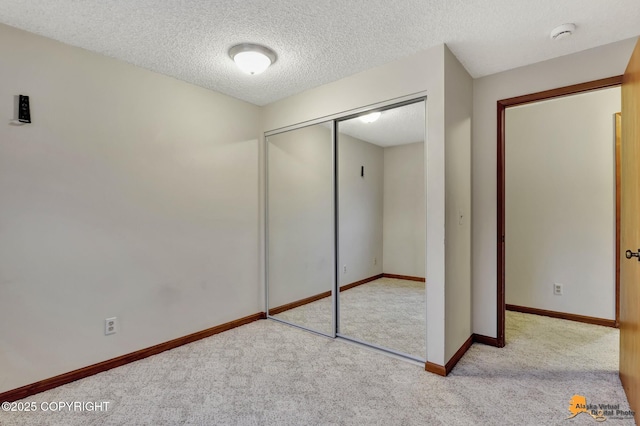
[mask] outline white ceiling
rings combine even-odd
[[[387,147],[425,141],[425,122],[426,114],[424,101],[412,104],[387,110],[381,112],[379,119],[371,123],[365,123],[361,121],[359,117],[344,121],[338,122],[338,132],[343,133],[358,139],[383,147]]]
[[[257,104],[263,105],[445,42],[474,78],[560,56],[640,35],[640,3],[636,0],[254,0],[0,0],[0,22],[119,59]],[[229,47],[242,42],[255,42],[269,46],[278,53],[278,61],[263,74],[256,76],[241,74],[227,54]],[[555,26],[571,21],[578,26],[574,36],[557,42],[549,40],[549,33]]]

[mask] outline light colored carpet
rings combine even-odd
[[[425,283],[413,281],[385,278],[377,280],[340,292],[339,314],[340,312],[339,332],[343,335],[420,358],[426,360],[426,324]],[[331,298],[326,298],[275,315],[275,317],[327,334],[331,334]]]
[[[111,400],[111,410],[106,413],[0,413],[0,424],[5,425],[175,425],[547,425],[593,425],[595,421],[584,414],[567,421],[569,400],[575,394],[584,395],[589,403],[620,404],[622,408],[628,407],[617,373],[618,330],[531,315],[507,312],[507,346],[502,349],[474,344],[447,379],[425,372],[420,367],[364,348],[318,336],[274,321],[260,321],[31,397],[26,402]],[[633,424],[632,420],[619,421],[611,419],[604,424]]]

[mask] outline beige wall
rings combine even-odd
[[[331,290],[333,286],[334,268],[334,220],[333,149],[330,129],[319,124],[268,137],[268,189],[269,307],[273,308]]]
[[[345,134],[339,133],[338,138],[338,168],[339,224],[339,285],[348,284],[383,273],[383,152],[383,148]],[[361,166],[365,167],[365,176],[361,177]]]
[[[261,111],[258,107],[117,61],[15,29],[0,24],[0,171],[0,321],[0,392],[12,389],[185,335],[263,310],[258,283],[258,140]],[[30,95],[33,123],[22,127],[8,124],[14,113],[13,96],[20,94]],[[104,336],[104,318],[118,316],[121,330],[115,335]]]
[[[445,161],[446,178],[445,219],[445,250],[446,273],[445,316],[446,336],[445,359],[449,360],[472,334],[471,325],[471,121],[473,105],[473,89],[471,77],[447,47],[445,51],[445,106],[446,146]],[[431,201],[427,197],[427,204]],[[430,285],[427,277],[427,286]]]
[[[624,41],[489,76],[474,80],[473,137],[472,162],[472,207],[473,211],[472,238],[473,332],[492,337],[497,337],[496,309],[497,257],[497,233],[496,124],[496,101],[503,99],[618,75],[623,73],[636,40],[630,39]]]
[[[384,256],[384,266],[383,271],[387,273],[420,277],[425,277],[426,207],[425,196],[424,141],[410,144],[384,148],[384,236],[383,240]]]
[[[615,125],[614,114],[621,109],[620,86],[506,109],[505,133],[506,255],[506,303],[522,306],[615,320]],[[553,283],[563,283],[563,296],[553,295]]]

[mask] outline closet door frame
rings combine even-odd
[[[306,121],[265,132],[263,136],[263,157],[264,229],[264,254],[265,310],[267,318],[326,337],[343,339],[411,360],[425,362],[425,360],[387,348],[341,335],[337,331],[339,327],[339,246],[339,209],[338,200],[339,196],[338,179],[337,123],[373,112],[387,110],[423,101],[425,105],[425,149],[428,137],[426,124],[428,115],[426,90],[404,96],[384,101]],[[269,213],[268,174],[269,170],[268,159],[268,138],[286,132],[327,122],[331,122],[332,153],[333,159],[333,226],[334,232],[333,281],[331,289],[332,305],[332,334],[327,334],[269,315],[269,249]]]
[[[426,131],[427,111],[427,97],[425,93],[421,96],[415,96],[405,100],[396,100],[396,102],[386,102],[380,105],[372,106],[334,119],[333,123],[334,135],[334,174],[335,215],[336,233],[335,237],[336,245],[335,257],[336,273],[334,280],[336,288],[334,290],[335,300],[334,305],[336,310],[333,315],[337,318],[335,332],[336,337],[342,339],[410,360],[418,362],[422,364],[426,362],[426,355],[427,349],[425,344],[425,358],[409,354],[343,334],[339,332],[339,314],[340,292],[338,291],[340,258],[339,253],[339,235],[338,231],[339,221],[339,172],[338,137],[339,123],[345,121],[360,117],[375,112],[380,112],[418,103],[423,102],[425,109],[425,150],[427,137]],[[426,305],[425,307],[424,317],[426,322]]]
[[[298,124],[274,131],[264,133],[264,161],[263,165],[264,171],[264,247],[265,251],[264,268],[265,296],[265,306],[266,318],[270,319],[326,337],[335,338],[337,329],[336,316],[337,309],[336,304],[337,299],[335,292],[337,287],[336,282],[336,270],[337,272],[335,249],[337,245],[337,234],[336,213],[337,209],[335,204],[336,172],[335,168],[336,160],[335,120],[321,119]],[[331,311],[331,331],[329,334],[273,316],[269,312],[269,207],[269,166],[268,162],[269,154],[269,137],[327,122],[331,123],[330,131],[331,137],[331,162],[333,170],[331,174],[333,181],[331,187],[334,193],[331,198],[333,214],[332,218],[333,220],[332,227],[334,231],[333,241],[334,253],[332,257],[334,263],[332,276],[331,291],[332,306]]]

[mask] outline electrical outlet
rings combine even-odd
[[[563,295],[563,285],[559,283],[554,283],[554,288],[553,286],[554,291],[554,295]]]
[[[377,265],[377,257],[374,257],[374,265]]]
[[[113,318],[109,318],[105,319],[105,335],[109,335],[114,334],[118,331],[118,328],[117,317],[111,317]]]
[[[343,268],[343,273],[347,273],[347,265],[344,265]]]

